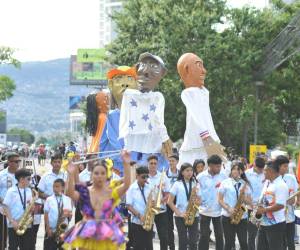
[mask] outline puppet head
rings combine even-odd
[[[167,70],[163,61],[160,57],[151,54],[147,52],[140,55],[138,62],[136,66],[138,83],[141,85],[139,87],[142,92],[148,92],[152,90],[157,86],[159,82],[165,75],[167,71]]]
[[[108,86],[111,92],[113,99],[118,107],[120,108],[122,102],[123,94],[127,88],[132,89],[137,89],[137,83],[136,79],[137,79],[136,71],[134,67],[131,68],[127,66],[120,66],[120,67],[110,70],[107,74],[108,82]]]
[[[200,58],[196,55],[192,53],[184,53],[179,59],[177,63],[177,69],[180,76],[186,88],[191,87],[200,87],[204,86],[204,82],[206,74],[206,69],[204,68],[202,59]]]
[[[92,94],[88,95],[87,100],[87,107],[86,126],[87,130],[91,135],[95,135],[95,134],[97,130],[98,119],[98,115],[101,113],[107,113],[109,109],[109,95],[106,93],[101,91],[96,94]]]

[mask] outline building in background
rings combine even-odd
[[[116,26],[114,22],[112,21],[111,16],[115,11],[120,11],[122,8],[122,1],[118,0],[99,0],[100,5],[99,20],[99,28],[100,44],[100,48],[101,48],[108,44],[115,39],[117,35],[116,30]]]
[[[70,96],[69,99],[69,108],[70,116],[69,114],[70,120],[70,131],[73,137],[74,136],[75,137],[82,136],[84,132],[84,128],[83,128],[85,120],[85,115],[82,109],[82,107],[84,104],[85,100],[85,96]]]
[[[70,114],[70,131],[72,135],[72,137],[74,137],[82,135],[83,133],[84,128],[83,127],[83,123],[85,120],[85,116],[83,112],[81,111],[72,111]]]

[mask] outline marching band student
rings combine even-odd
[[[42,177],[38,185],[39,193],[39,197],[45,200],[45,199],[53,194],[53,184],[56,179],[62,179],[65,181],[67,178],[67,174],[64,172],[60,172],[62,163],[62,157],[60,153],[55,153],[51,158],[52,171],[42,176]]]
[[[178,171],[177,166],[179,159],[178,155],[172,154],[174,155],[169,156],[169,167],[167,171],[166,170],[166,175],[169,180],[171,187],[173,186],[173,185],[176,181],[178,177]],[[175,250],[174,231],[174,227],[173,212],[171,208],[167,205],[168,223],[168,242],[169,250]]]
[[[1,203],[2,203],[9,188],[16,185],[17,181],[15,177],[15,173],[17,170],[21,161],[18,154],[13,152],[10,152],[6,154],[7,163],[8,167],[4,169],[0,172],[0,209],[1,207]],[[0,226],[1,230],[0,237],[0,250],[4,250],[6,249],[7,239],[7,223],[5,215],[3,215],[0,211]]]
[[[41,221],[43,210],[42,212],[43,202],[40,198],[35,201],[35,205],[33,219],[33,238],[34,246],[36,245],[38,230],[39,232],[39,228]],[[32,178],[32,182],[31,186],[38,192],[38,188],[37,187],[39,182],[41,178],[39,175],[34,175],[33,173]],[[35,250],[34,248],[33,250]]]
[[[79,177],[79,181],[83,183],[87,183],[90,182],[92,169],[94,165],[95,162],[94,161],[90,161],[86,163],[86,167],[81,173],[80,171]],[[92,159],[97,158],[97,155],[95,154],[89,154],[86,156],[86,160],[88,160]]]
[[[242,162],[234,162],[231,168],[230,178],[224,180],[221,184],[219,189],[218,198],[219,202],[222,207],[222,222],[224,234],[225,242],[224,250],[232,250],[235,246],[235,238],[237,234],[241,250],[248,250],[247,243],[247,212],[245,211],[240,221],[236,224],[231,223],[232,215],[237,212],[235,207],[239,199],[242,199],[243,207],[246,204],[251,204],[251,191],[250,184],[244,172],[245,168]],[[242,195],[245,198],[241,198]]]
[[[204,160],[200,159],[196,159],[193,164],[193,170],[196,176],[202,172],[203,172],[205,168],[205,164]]]
[[[25,169],[20,169],[16,171],[15,176],[18,182],[18,184],[12,187],[8,190],[4,199],[3,203],[6,207],[6,211],[8,226],[9,246],[8,250],[30,250],[35,249],[33,237],[35,237],[31,226],[30,224],[24,234],[18,235],[16,231],[19,229],[19,224],[20,220],[24,214],[28,206],[32,201],[32,191],[29,187],[31,180],[31,172]]]
[[[174,211],[175,215],[175,221],[178,233],[179,243],[179,250],[184,250],[188,249],[188,245],[190,250],[197,250],[198,242],[198,234],[199,215],[198,211],[195,215],[195,219],[192,225],[189,226],[185,225],[185,220],[188,215],[186,212],[189,202],[192,202],[195,206],[199,206],[201,202],[199,189],[197,189],[197,182],[193,172],[193,166],[188,163],[184,163],[181,167],[179,172],[178,181],[175,182],[171,189],[170,194],[168,200],[168,204],[170,208]],[[193,188],[196,188],[196,193],[194,197],[191,196]],[[174,202],[176,196],[176,206]]]
[[[283,180],[279,173],[279,167],[278,162],[268,162],[265,168],[265,176],[267,180],[264,185],[260,199],[262,205],[258,207],[257,214],[262,216],[262,220],[258,232],[257,246],[257,250],[264,250],[269,249],[276,250],[280,250],[284,249],[285,232],[286,228],[286,223],[285,212],[286,202],[288,198],[288,188],[286,184]]]
[[[258,203],[260,195],[264,185],[265,180],[264,169],[265,165],[265,161],[264,158],[260,157],[256,157],[253,168],[248,169],[245,173],[247,178],[249,181],[251,186],[252,192],[251,199],[252,197],[252,206],[256,207]],[[256,240],[257,233],[258,229],[257,225],[254,225],[249,219],[248,222],[247,228],[248,232],[248,250],[255,250]],[[248,220],[250,217],[250,215],[253,209],[253,207],[249,207],[248,210]]]
[[[67,196],[63,194],[64,190],[65,182],[61,179],[56,179],[53,184],[53,190],[54,194],[46,199],[44,206],[44,215],[45,227],[46,231],[44,239],[44,250],[51,250],[62,249],[62,242],[57,234],[57,230],[59,226],[58,224],[63,223],[67,225],[72,216],[72,203],[71,199]]]
[[[108,166],[106,161],[96,162],[94,165],[91,175],[91,179],[92,185],[88,187],[78,182],[78,167],[71,163],[69,163],[68,170],[69,175],[67,189],[68,195],[76,202],[80,201],[82,205],[81,207],[81,211],[83,215],[83,219],[65,233],[63,237],[64,243],[63,247],[68,249],[71,248],[76,248],[88,250],[105,249],[117,250],[125,248],[125,240],[124,233],[122,229],[122,219],[116,208],[120,202],[120,198],[125,194],[130,185],[130,155],[126,150],[121,153],[124,169],[124,176],[123,183],[113,188],[110,187],[109,182],[112,170]]]
[[[221,172],[222,165],[222,159],[217,155],[212,155],[207,159],[208,168],[197,176],[197,179],[200,185],[201,195],[202,202],[200,206],[200,232],[199,250],[209,250],[209,229],[210,223],[212,220],[216,241],[216,250],[223,250],[223,235],[221,221],[221,207],[218,201],[217,194],[222,181],[228,177],[225,174]]]
[[[160,206],[161,211],[156,215],[155,216],[155,223],[157,230],[158,235],[160,242],[160,250],[168,250],[168,242],[169,244],[168,237],[168,217],[166,203],[167,202],[170,188],[170,184],[168,178],[165,176],[163,180],[162,184],[161,208]],[[155,195],[157,195],[161,179],[161,175],[163,174],[158,171],[158,157],[155,155],[150,155],[147,160],[148,160],[149,178],[149,183],[151,187],[155,189]]]
[[[287,204],[286,215],[286,228],[285,245],[285,249],[288,248],[288,250],[295,250],[294,235],[295,237],[295,221],[294,208],[296,197],[286,202],[288,203]],[[289,196],[293,195],[298,189],[298,184],[294,174],[290,174],[288,173],[289,169],[288,168],[289,160],[287,157],[283,156],[278,156],[275,161],[279,166],[279,172],[283,179],[287,185],[288,186]],[[297,198],[297,203],[299,203],[298,196]]]
[[[129,211],[127,215],[128,221],[128,236],[127,234],[128,240],[126,244],[126,250],[131,250],[133,247],[133,238],[131,226],[131,214]],[[130,164],[131,176],[130,174],[131,184],[133,184],[136,180],[136,171],[137,167],[138,167],[136,162],[135,161],[131,161]],[[128,207],[127,210],[128,212]],[[125,203],[127,204],[127,202]],[[125,206],[127,207],[127,205]]]
[[[148,201],[148,197],[151,191],[151,186],[147,182],[149,175],[149,171],[147,167],[141,166],[136,169],[136,180],[130,187],[126,195],[126,204],[129,211],[131,215],[131,227],[133,246],[134,250],[153,250],[153,230],[147,231],[143,229],[143,224],[145,220],[145,214],[147,206],[149,206]]]

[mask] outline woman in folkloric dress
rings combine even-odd
[[[78,248],[82,250],[116,250],[125,249],[125,237],[122,228],[123,226],[121,217],[115,208],[119,203],[121,198],[126,192],[130,184],[130,156],[128,152],[123,151],[122,156],[124,168],[124,177],[123,184],[110,189],[109,182],[112,172],[110,167],[108,167],[105,161],[95,164],[91,176],[92,185],[88,187],[84,185],[76,183],[78,179],[78,168],[71,163],[68,168],[69,176],[67,193],[75,202],[79,202],[81,205],[81,211],[83,215],[83,219],[70,229],[63,235],[64,245],[62,246],[66,249]]]

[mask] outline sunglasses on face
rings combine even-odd
[[[141,175],[142,180],[143,179],[145,179],[149,178],[149,175]]]

